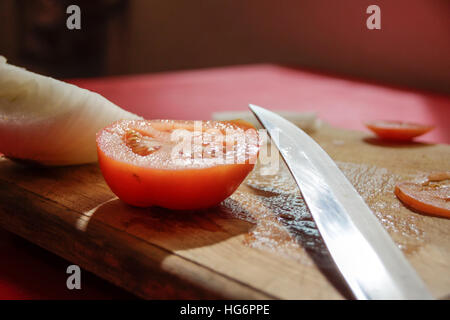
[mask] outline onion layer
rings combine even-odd
[[[97,93],[48,77],[37,74],[7,63],[5,58],[0,55],[0,152],[11,158],[48,165],[69,165],[95,162],[97,158],[95,138],[96,132],[113,122],[122,119],[143,119],[138,116],[122,109]]]

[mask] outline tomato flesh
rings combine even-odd
[[[450,178],[450,172],[446,172],[438,175],[430,176],[426,182],[422,183],[418,183],[404,182],[396,185],[395,190],[396,196],[407,206],[423,213],[450,218],[450,183],[448,182]]]
[[[374,121],[366,123],[366,126],[378,136],[382,139],[390,140],[403,141],[407,141],[411,140],[416,137],[424,134],[428,132],[434,128],[433,126],[417,124],[415,123],[396,121]]]
[[[97,135],[97,149],[100,168],[107,184],[118,197],[128,204],[141,207],[156,206],[172,209],[199,209],[215,206],[232,194],[242,182],[253,168],[258,154],[258,136],[256,131],[250,124],[239,122],[155,120],[121,120],[101,130]],[[187,133],[188,143],[199,137],[198,144],[192,144],[188,152],[179,146],[182,139],[174,139],[174,133]],[[246,143],[244,148],[237,142],[229,139],[228,132],[234,132],[237,138],[245,138],[252,143]]]

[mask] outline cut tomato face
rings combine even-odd
[[[128,204],[141,207],[156,206],[172,209],[196,209],[207,208],[218,204],[234,192],[253,168],[258,155],[259,139],[257,132],[250,124],[240,121],[230,121],[226,122],[212,121],[143,120],[122,120],[112,124],[97,133],[96,139],[99,163],[103,175],[109,187],[119,198]]]
[[[413,209],[427,214],[440,216],[450,218],[450,185],[449,181],[450,177],[450,172],[443,172],[445,173],[434,174],[429,176],[427,181],[423,183],[414,183],[406,182],[396,185],[395,190],[396,196],[407,206]]]
[[[372,131],[379,137],[383,139],[389,140],[404,141],[408,141],[416,137],[424,134],[435,128],[432,126],[406,122],[396,121],[374,121],[366,123],[366,126]]]

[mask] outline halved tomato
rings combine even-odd
[[[96,138],[99,162],[102,173],[111,190],[124,202],[138,207],[157,206],[173,209],[194,209],[207,208],[218,204],[233,193],[253,168],[258,154],[259,142],[257,131],[250,124],[240,121],[219,122],[215,121],[138,120],[122,120],[112,124],[97,133]]]
[[[424,134],[428,132],[434,128],[433,126],[413,123],[408,122],[394,121],[375,121],[366,123],[366,126],[372,131],[379,137],[383,139],[391,140],[404,141],[408,141],[416,137]]]
[[[440,173],[431,174],[426,181],[422,183],[403,182],[395,186],[395,195],[407,206],[420,212],[450,218],[450,172],[444,172]]]

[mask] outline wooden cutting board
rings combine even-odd
[[[351,297],[328,253],[293,181],[284,166],[276,176],[261,176],[256,169],[236,192],[219,207],[200,212],[174,212],[158,208],[141,209],[128,206],[116,198],[105,184],[97,165],[89,165],[61,168],[30,168],[15,164],[6,159],[0,159],[0,226],[17,234],[144,298],[319,299],[338,299]],[[331,128],[326,126],[313,136],[335,160],[368,204],[422,278],[436,298],[450,298],[450,219],[431,217],[412,212],[404,207],[393,194],[394,184],[399,181],[412,180],[427,172],[450,170],[450,146],[442,145],[412,144],[406,145],[382,144],[362,133]]]

